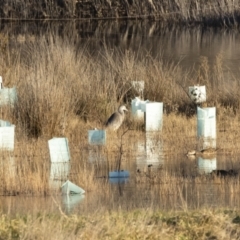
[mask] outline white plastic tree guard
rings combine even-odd
[[[106,131],[104,130],[88,130],[88,140],[89,144],[94,145],[105,145],[106,143]]]
[[[203,108],[197,107],[197,135],[199,140],[203,142],[199,145],[203,145],[199,148],[205,149],[210,148],[216,148],[216,109],[215,107],[209,108]]]
[[[50,178],[50,179],[55,180],[66,180],[69,174],[70,170],[70,163],[68,162],[64,162],[66,163],[51,163]]]
[[[193,86],[189,87],[189,95],[191,99],[194,103],[199,104],[205,102],[206,102],[206,87],[204,86]]]
[[[148,131],[160,131],[162,130],[163,120],[163,103],[161,102],[148,102],[150,103],[146,103],[145,123],[145,130]]]
[[[142,112],[141,107],[141,99],[137,97],[131,101],[131,111],[134,118],[139,119],[143,119],[144,117],[144,112]]]
[[[17,94],[16,87],[12,87],[14,88],[1,88],[0,91],[0,106],[9,105],[13,106],[17,99]]]
[[[138,92],[141,98],[143,98],[144,88],[144,81],[132,81],[132,85],[134,89]]]
[[[70,160],[70,153],[69,149],[68,140],[67,138],[54,138],[49,140],[48,139],[48,143],[50,154],[50,158],[52,163],[56,163],[67,162]]]
[[[62,187],[62,193],[63,195],[68,194],[66,195],[73,194],[84,194],[85,192],[85,190],[71,182],[72,181],[67,180],[62,186],[61,189]]]
[[[207,174],[212,172],[212,171],[217,169],[217,162],[216,157],[215,157],[211,159],[207,159],[200,157],[198,157],[198,169],[200,174]]]
[[[15,125],[13,125],[9,122],[1,120],[0,121],[0,148],[4,150],[13,151],[14,149],[14,141],[15,129]]]
[[[141,111],[145,113],[146,113],[146,104],[150,103],[150,101],[148,100],[144,101],[142,101],[140,105]]]
[[[145,100],[142,100],[138,97],[137,97],[131,101],[131,108],[132,114],[135,119],[140,119],[138,120],[144,119],[144,113],[146,108],[145,106],[148,101],[149,103],[149,100],[143,101]]]
[[[146,165],[146,154],[145,143],[146,145],[145,139],[144,139],[138,138],[140,139],[136,139],[136,144],[135,142],[136,146],[135,145],[136,152],[136,165],[137,169],[143,169]]]
[[[89,149],[88,161],[92,163],[95,162],[102,162],[106,160],[102,150],[103,148],[102,146],[106,144],[106,131],[104,130],[89,130],[88,133],[88,141],[91,146]]]
[[[146,163],[147,165],[158,166],[163,164],[164,163],[163,148],[163,143],[159,138],[159,136],[153,132],[147,132],[146,135]]]

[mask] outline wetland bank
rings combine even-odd
[[[222,239],[239,237],[239,160],[239,67],[239,32],[235,29],[193,28],[165,26],[149,21],[87,22],[69,22],[65,25],[61,23],[6,23],[1,25],[0,58],[0,69],[5,87],[17,86],[18,100],[13,108],[1,107],[0,118],[16,125],[14,153],[1,152],[1,180],[0,184],[2,220],[1,239],[13,238],[26,239],[41,236],[50,239],[82,239],[105,239],[142,238],[156,239],[160,236],[166,239],[211,239],[215,238]],[[163,127],[162,132],[156,133],[151,141],[146,137],[143,123],[136,123],[128,113],[124,124],[117,133],[107,136],[107,145],[102,148],[91,148],[88,143],[87,131],[96,127],[100,129],[113,111],[123,102],[130,109],[131,100],[138,94],[130,88],[132,79],[145,81],[144,98],[164,103]],[[207,89],[207,106],[217,108],[217,150],[215,154],[187,157],[187,152],[196,148],[196,106],[192,103],[187,94],[188,87],[195,84],[205,85]],[[56,137],[68,137],[71,156],[69,176],[52,181],[47,140]],[[67,199],[60,196],[59,187],[67,178],[86,190],[84,199],[71,197]],[[106,178],[108,172],[114,170],[122,148],[122,168],[130,171],[130,178],[124,183],[113,183]],[[234,169],[235,175],[220,176],[211,173],[213,169],[229,172]],[[150,155],[146,154],[146,149],[149,145],[152,151]],[[127,130],[122,142],[120,136]],[[212,163],[206,166],[202,163]],[[55,230],[56,235],[51,234]]]

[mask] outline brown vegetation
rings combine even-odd
[[[210,25],[233,26],[237,26],[239,22],[239,11],[240,1],[231,2],[233,1],[207,1],[209,2],[198,0],[185,1],[143,0],[131,0],[119,1],[106,0],[102,1],[82,0],[75,1],[71,0],[56,0],[58,1],[43,0],[35,2],[33,1],[11,1],[1,0],[0,9],[0,18],[12,20],[20,19],[24,20],[35,19],[80,19],[84,18],[93,19],[117,19],[121,18],[134,19],[146,19],[146,18],[164,21],[187,23],[202,23]]]
[[[69,216],[57,214],[52,214],[42,213],[35,216],[30,215],[11,217],[2,214],[0,219],[1,223],[0,236],[3,239],[60,239],[114,239],[195,239],[238,239],[240,234],[239,229],[239,212],[226,210],[204,210],[200,212],[193,211],[183,212],[167,212],[139,209],[132,211],[109,211],[86,215],[75,215]]]
[[[185,183],[198,182],[205,182],[206,178],[195,173],[195,161],[186,168],[186,161],[189,162],[185,155],[188,150],[196,149],[196,115],[194,114],[196,107],[190,100],[187,94],[188,87],[196,83],[178,65],[166,64],[159,60],[149,57],[141,58],[131,51],[122,52],[118,50],[111,51],[106,48],[102,49],[97,56],[92,57],[84,50],[76,51],[73,42],[51,36],[22,42],[11,42],[7,37],[2,36],[0,62],[5,87],[17,86],[18,100],[13,108],[1,108],[0,119],[7,120],[16,125],[16,145],[14,153],[2,153],[1,163],[2,167],[0,190],[2,195],[30,194],[35,195],[50,195],[49,175],[50,169],[49,154],[47,146],[47,140],[55,136],[59,137],[64,136],[69,139],[71,155],[71,170],[69,175],[61,180],[68,178],[88,191],[100,191],[99,187],[104,181],[99,182],[96,177],[107,176],[109,170],[116,169],[116,162],[119,158],[119,150],[123,151],[123,164],[132,161],[138,154],[136,145],[138,141],[145,141],[144,126],[137,124],[128,116],[122,129],[115,135],[108,136],[108,146],[95,149],[98,155],[103,155],[106,159],[106,165],[101,165],[97,160],[95,164],[88,163],[89,147],[87,140],[87,130],[102,127],[108,116],[123,102],[129,107],[131,99],[135,97],[137,93],[131,90],[131,80],[142,79],[145,83],[144,97],[152,101],[164,101],[164,125],[163,132],[156,134],[156,140],[163,141],[163,152],[164,158],[170,165],[166,164],[166,169],[161,166],[149,174],[149,169],[141,169],[141,174],[136,175],[136,183],[161,184],[162,194],[168,193],[177,194],[179,187],[183,188]],[[218,153],[227,154],[238,154],[239,145],[237,141],[239,124],[239,87],[236,81],[234,87],[228,82],[223,82],[222,59],[219,55],[212,70],[209,66],[205,58],[201,59],[202,64],[196,74],[197,83],[206,85],[207,89],[207,106],[217,106],[218,140]],[[235,194],[239,194],[239,187],[236,183],[236,178],[221,182],[220,189],[225,192],[225,186]],[[234,168],[239,170],[237,157],[232,159],[233,166],[228,166],[226,170]],[[131,128],[124,137],[123,143],[119,140],[120,132]],[[102,190],[103,194],[108,194],[108,189]],[[212,177],[209,181],[220,181]],[[9,49],[9,42],[15,47]],[[231,98],[227,95],[231,90]]]

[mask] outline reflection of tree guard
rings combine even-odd
[[[164,164],[163,146],[163,142],[161,138],[160,140],[159,137],[158,133],[152,132],[146,132],[145,146],[146,151],[145,160],[147,165],[148,163],[148,166],[159,166],[163,164]]]
[[[203,145],[202,146],[202,149],[211,148],[216,148],[216,109],[215,107],[211,108],[203,108],[197,107],[197,134],[199,141],[200,139],[199,144]]]
[[[217,169],[217,163],[216,156],[212,156],[211,159],[209,156],[209,158],[201,156],[201,158],[199,155],[198,160],[198,164],[199,172],[202,173],[211,173],[212,171]]]

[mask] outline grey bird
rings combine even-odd
[[[128,111],[126,107],[123,105],[119,107],[118,111],[114,112],[110,117],[106,123],[105,125],[106,129],[109,129],[115,131],[121,126],[124,120],[125,116],[125,115],[124,111]]]

